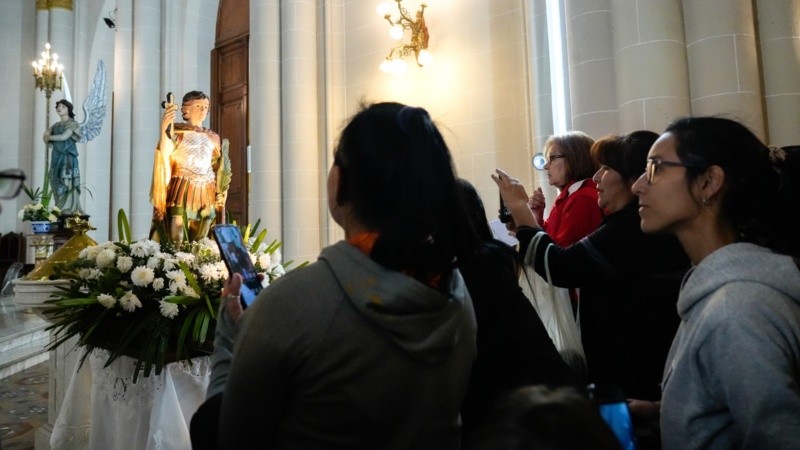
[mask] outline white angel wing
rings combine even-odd
[[[106,115],[107,105],[107,82],[105,66],[102,60],[98,60],[97,66],[93,82],[87,98],[83,104],[85,119],[80,125],[80,138],[79,142],[88,142],[95,138],[100,132]]]

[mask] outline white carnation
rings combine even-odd
[[[154,278],[152,282],[152,285],[153,289],[157,291],[163,289],[165,283],[165,279],[158,277],[160,278]]]
[[[96,246],[89,247],[85,250],[87,250],[86,259],[92,261],[94,261],[97,257],[98,253],[104,249],[98,245]]]
[[[127,291],[119,300],[121,306],[125,311],[132,312],[137,308],[141,308],[143,306],[137,296],[130,291]]]
[[[112,296],[107,294],[100,294],[97,298],[98,302],[103,306],[109,309],[113,307],[116,303],[116,299]]]
[[[183,294],[189,297],[196,298],[200,298],[199,294],[190,286],[186,285],[184,285],[180,290]]]
[[[154,269],[158,268],[161,262],[160,258],[156,256],[153,256],[149,257],[146,263],[146,266],[152,269]]]
[[[271,263],[271,255],[267,253],[264,253],[258,256],[258,266],[262,268],[266,268],[270,267]]]
[[[201,249],[208,250],[215,254],[219,255],[219,248],[215,241],[206,237],[205,237],[197,241]]]
[[[110,249],[104,249],[97,254],[96,264],[98,268],[104,268],[113,266],[116,259],[116,254],[114,250]]]
[[[159,303],[160,307],[160,311],[163,316],[171,319],[177,316],[179,312],[179,308],[177,304],[172,303],[161,300]]]
[[[177,260],[170,258],[165,257],[163,260],[163,269],[166,271],[170,271],[176,268],[177,266]]]
[[[219,280],[222,276],[219,271],[217,263],[209,263],[201,265],[198,270],[201,277],[204,281],[210,281]]]
[[[146,240],[137,241],[131,244],[131,255],[135,256],[138,258],[145,258],[151,255],[156,252],[160,248],[158,244],[148,239],[144,239]]]
[[[169,284],[169,288],[172,294],[176,294],[182,290],[186,287],[186,278],[184,273],[180,270],[174,270],[166,273],[166,277],[170,280]]]
[[[285,275],[285,268],[280,264],[276,264],[270,271],[274,276],[279,277]]]
[[[193,263],[196,257],[194,254],[183,252],[176,252],[175,257],[176,257],[178,261],[183,262],[189,265]]]
[[[143,266],[136,266],[131,273],[131,280],[135,286],[145,287],[154,281],[155,274],[153,269]],[[163,285],[163,279],[162,282]]]
[[[78,257],[81,259],[87,259],[88,253],[88,247],[83,249],[79,252],[79,253]]]
[[[81,279],[88,280],[93,280],[99,278],[101,273],[98,269],[92,268],[84,268],[79,270],[78,274]]]
[[[133,259],[128,256],[120,256],[117,260],[116,266],[122,273],[126,273],[130,270],[133,265]]]
[[[272,255],[272,260],[274,264],[281,264],[282,262],[282,255],[280,251],[281,250],[275,250]]]

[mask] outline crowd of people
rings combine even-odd
[[[224,287],[208,399],[191,421],[194,448],[376,448],[419,449],[624,448],[584,389],[589,383],[622,391],[640,435],[640,448],[798,448],[800,441],[800,239],[793,229],[800,220],[800,150],[769,148],[740,123],[724,118],[705,117],[677,119],[661,135],[643,130],[596,140],[578,131],[550,138],[545,147],[547,181],[561,191],[545,220],[545,197],[539,188],[530,194],[514,175],[499,169],[492,176],[513,219],[507,226],[520,242],[515,249],[493,238],[480,197],[472,185],[457,177],[446,142],[425,109],[394,103],[365,104],[342,130],[328,177],[328,207],[333,218],[344,230],[346,239],[322,250],[317,261],[272,283],[245,312],[237,298],[241,278],[235,274]],[[566,364],[519,282],[526,268],[569,291],[588,370],[580,373]]]

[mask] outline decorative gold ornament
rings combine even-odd
[[[405,56],[413,55],[418,66],[422,67],[432,61],[432,57],[428,51],[429,32],[424,17],[424,12],[427,4],[423,1],[413,20],[408,12],[402,5],[402,0],[395,0],[400,16],[396,19],[392,19],[389,4],[381,4],[376,12],[389,22],[390,28],[389,35],[395,40],[400,41],[399,45],[392,48],[380,67],[385,72],[398,73],[406,71]],[[406,42],[406,30],[410,31],[410,39]]]
[[[66,219],[66,224],[67,228],[73,230],[74,234],[67,242],[58,249],[38,267],[23,278],[29,280],[45,280],[54,274],[54,266],[59,263],[63,263],[76,260],[81,251],[86,248],[98,244],[86,234],[87,231],[96,229],[86,220],[80,218],[80,216],[75,215]]]

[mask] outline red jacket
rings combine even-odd
[[[598,199],[596,184],[592,179],[584,179],[572,183],[560,192],[548,217],[542,227],[559,247],[567,247],[593,232],[599,225],[604,215],[597,203]]]

